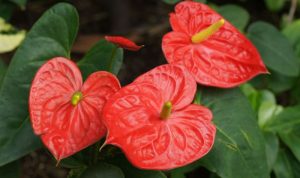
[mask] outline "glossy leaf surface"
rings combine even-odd
[[[205,89],[203,92],[203,103],[210,108],[211,108],[214,116],[214,123],[217,128],[217,133],[214,145],[212,149],[204,158],[200,160],[200,163],[211,171],[217,173],[220,177],[225,178],[265,178],[269,177],[269,173],[267,163],[265,149],[265,142],[263,136],[259,130],[255,116],[247,99],[238,89],[227,90],[213,89]]]
[[[205,85],[227,88],[236,86],[244,82],[261,73],[267,73],[267,70],[264,65],[258,52],[252,43],[232,25],[226,21],[224,25],[215,33],[205,40],[200,43],[193,43],[191,40],[192,36],[223,18],[207,6],[200,3],[190,1],[186,1],[178,4],[175,8],[175,13],[170,14],[170,21],[173,31],[168,33],[163,37],[162,48],[168,62],[183,65],[190,71],[198,83]]]
[[[97,164],[92,166],[87,169],[86,170],[80,177],[81,178],[125,178],[125,177],[121,169],[113,165],[105,163],[99,163]]]
[[[281,74],[288,76],[298,76],[299,72],[299,64],[295,55],[292,47],[287,38],[282,34],[272,25],[264,22],[256,22],[252,24],[248,29],[248,33],[247,35],[249,38],[255,45],[259,51],[267,67]]]
[[[249,14],[245,9],[239,6],[232,4],[226,4],[228,5],[221,6],[221,7],[217,9],[218,13],[219,13],[227,20],[233,25],[240,30],[243,31],[247,25],[250,19],[250,15]]]
[[[56,56],[69,56],[71,46],[77,33],[78,17],[76,10],[71,6],[64,3],[60,3],[50,9],[37,21],[28,34],[26,38],[15,54],[5,75],[0,90],[0,146],[0,166],[18,158],[26,154],[40,146],[39,140],[33,133],[28,118],[28,98],[30,85],[37,70],[42,64],[45,61]],[[50,21],[52,25],[48,25]]]
[[[78,62],[78,66],[80,69],[83,75],[84,80],[89,74],[90,74],[99,70],[104,70],[112,73],[116,75],[117,75],[122,65],[123,59],[123,49],[119,48],[115,45],[110,43],[105,40],[100,40],[99,42],[92,47],[82,59]]]
[[[211,124],[212,115],[209,109],[199,105],[188,104],[189,100],[191,103],[196,89],[195,80],[194,84],[184,85],[193,81],[189,73],[180,66],[174,65],[166,65],[158,67],[143,75],[131,84],[123,88],[118,92],[108,101],[103,110],[103,116],[105,125],[107,126],[108,132],[106,143],[116,145],[122,149],[131,163],[140,168],[156,170],[164,170],[182,166],[192,162],[200,158],[208,152],[213,145],[215,133],[215,127]],[[171,115],[165,120],[160,119],[160,113],[164,104],[170,100],[173,106]],[[187,80],[191,78],[192,81]]]
[[[102,123],[101,114],[102,109],[108,98],[121,88],[117,79],[112,74],[103,71],[95,72],[89,76],[82,86],[82,80],[81,73],[75,63],[65,58],[59,57],[50,60],[41,67],[37,73],[32,83],[29,102],[30,110],[30,116],[35,134],[40,135],[44,143],[58,161],[73,154],[94,143],[105,135],[106,129]],[[75,92],[82,92],[82,99],[75,105],[70,102]]]
[[[132,41],[128,39],[121,36],[105,36],[105,39],[110,42],[116,45],[117,45],[122,48],[132,51],[136,51],[140,50],[143,46],[139,46],[137,45]]]
[[[110,163],[119,167],[123,172],[125,176],[125,178],[167,178],[167,176],[161,171],[145,170],[139,169],[135,167],[128,161],[124,155],[118,154],[113,158],[108,160],[109,162]]]

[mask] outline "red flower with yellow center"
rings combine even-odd
[[[245,82],[248,80],[261,73],[268,73],[268,72],[257,50],[249,40],[232,25],[221,16],[206,5],[197,2],[185,1],[176,5],[175,12],[170,14],[170,21],[173,31],[168,33],[163,37],[162,46],[163,51],[168,62],[174,64],[180,64],[186,67],[194,77],[197,82],[204,85],[220,87],[224,88],[233,87]]]
[[[36,74],[31,86],[29,102],[30,117],[35,134],[40,135],[43,142],[58,161],[71,155],[94,143],[104,136],[106,132],[106,128],[102,122],[101,112],[104,105],[110,96],[120,89],[120,85],[117,78],[110,73],[103,71],[96,72],[90,75],[83,85],[81,73],[75,63],[62,57],[58,57],[50,60],[41,67]]]
[[[204,156],[211,148],[214,142],[216,129],[212,122],[212,114],[210,110],[200,105],[190,104],[193,100],[196,90],[196,82],[186,69],[180,65],[167,65],[159,66],[139,77],[132,83],[118,91],[106,104],[103,109],[103,120],[107,128],[108,132],[106,144],[112,144],[121,148],[129,160],[136,166],[143,169],[150,169],[163,170],[170,169],[186,165]]]

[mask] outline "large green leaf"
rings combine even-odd
[[[20,167],[21,169],[19,162],[17,161],[10,163],[4,166],[0,167],[0,173],[1,177],[6,178],[19,178],[21,176],[20,171]]]
[[[227,20],[229,21],[236,27],[240,30],[243,31],[247,24],[249,23],[250,17],[249,13],[243,8],[239,6],[231,4],[227,4],[229,5],[220,6],[222,7],[218,8],[218,12]]]
[[[292,47],[287,38],[280,33],[275,27],[270,24],[263,22],[255,22],[249,27],[248,32],[248,36],[258,49],[267,67],[277,72],[287,76],[298,76],[299,72],[299,64],[295,55]]]
[[[274,168],[274,173],[275,171],[276,178],[299,178],[300,176],[300,163],[286,150],[280,150]]]
[[[81,176],[81,178],[125,178],[125,177],[121,169],[113,165],[105,163],[99,163],[97,164],[92,166],[86,169]]]
[[[203,92],[203,101],[204,105],[209,107],[213,112],[213,121],[217,128],[217,133],[214,145],[212,149],[204,158],[199,160],[203,166],[216,173],[223,178],[265,178],[269,177],[265,149],[265,141],[259,129],[252,109],[246,97],[241,93],[239,89],[229,89],[225,90],[217,89],[205,89]]]
[[[75,39],[78,27],[78,15],[74,7],[65,3],[61,3],[56,5],[49,10],[37,21],[28,34],[26,38],[15,54],[5,75],[0,90],[0,162],[0,166],[24,155],[40,146],[37,137],[34,136],[29,122],[27,118],[28,114],[28,96],[31,82],[38,68],[47,60],[57,56],[61,56],[70,57],[70,49]]]
[[[116,75],[117,75],[122,65],[123,61],[123,49],[119,48],[115,45],[106,41],[107,40],[102,40],[99,42],[89,50],[82,60],[78,62],[78,65],[81,70],[82,74],[85,79],[90,73],[100,70],[104,70],[112,73]]]

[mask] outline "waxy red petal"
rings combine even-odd
[[[204,41],[198,44],[194,44],[191,40],[192,36],[221,19],[222,17],[211,9],[206,5],[196,2],[186,1],[178,4],[175,9],[175,13],[170,14],[170,22],[174,31],[167,34],[163,37],[162,48],[168,62],[183,65],[190,71],[198,83],[210,86],[213,86],[225,88],[236,86],[249,80],[260,73],[266,73],[268,72],[255,46],[241,33],[236,28],[226,21],[224,25],[213,35]]]
[[[128,39],[121,36],[105,36],[105,39],[110,42],[115,44],[122,48],[132,51],[136,51],[140,50],[143,46],[144,45],[139,46],[132,41]]]
[[[172,65],[168,64],[159,66],[140,76],[133,82],[137,83],[146,82],[150,83],[161,90],[165,102],[170,101],[172,102],[173,108],[175,110],[180,109],[186,106],[192,102],[196,91],[196,83],[193,77],[183,66],[177,65]]]
[[[117,79],[110,73],[102,71],[96,72],[89,76],[83,86],[81,74],[75,63],[70,60],[60,57],[50,60],[39,69],[32,83],[29,102],[31,122],[35,133],[41,136],[43,142],[48,148],[57,160],[67,157],[77,152],[94,143],[104,136],[107,131],[102,122],[101,114],[102,108],[110,96],[120,89],[120,85]],[[71,103],[71,96],[78,91],[83,92],[83,97],[75,107]]]
[[[190,105],[187,101],[191,101],[190,97],[193,96],[196,89],[196,85],[193,79],[189,80],[189,74],[184,72],[184,68],[176,65],[165,65],[156,68],[143,75],[131,84],[121,89],[108,101],[103,109],[103,120],[108,130],[106,143],[115,145],[121,148],[129,160],[136,166],[143,169],[165,170],[183,166],[192,162],[202,157],[210,150],[213,145],[216,131],[215,126],[211,123],[212,115],[209,109],[198,105]],[[160,113],[164,103],[172,97],[171,101],[177,101],[173,105],[172,111],[170,117],[165,120],[160,119]],[[168,94],[167,98],[163,95]],[[172,91],[171,95],[167,93]]]

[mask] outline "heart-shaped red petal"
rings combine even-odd
[[[193,79],[189,80],[189,74],[184,72],[184,68],[176,65],[164,65],[154,69],[138,78],[136,81],[120,90],[108,101],[103,109],[103,118],[108,131],[106,143],[115,145],[121,148],[124,152],[129,160],[136,166],[143,169],[148,169],[165,170],[183,166],[192,162],[204,156],[211,148],[214,142],[216,129],[211,122],[212,114],[209,109],[198,105],[189,105],[191,101],[191,97],[196,89],[196,85]],[[162,120],[160,113],[166,101],[171,101],[173,107],[169,118]]]
[[[229,22],[225,21],[225,24],[215,33],[205,40],[200,43],[193,43],[191,39],[193,35],[194,35],[223,18],[207,6],[207,5],[195,2],[186,1],[178,4],[175,9],[175,13],[170,14],[170,22],[174,31],[167,34],[163,37],[162,48],[165,55],[169,63],[174,63],[184,65],[192,74],[198,83],[206,85],[226,88],[236,86],[249,80],[260,73],[266,73],[268,72],[255,46],[241,33],[233,26]]]
[[[146,82],[150,83],[158,88],[163,92],[162,95],[165,101],[171,101],[175,110],[180,109],[186,106],[192,102],[196,91],[196,83],[193,77],[183,66],[177,65],[172,65],[168,64],[166,65],[162,65],[157,67],[138,77],[134,82],[137,83]]]
[[[57,57],[50,60],[41,67],[33,80],[30,92],[29,105],[31,121],[35,133],[41,137],[44,143],[52,153],[57,160],[59,160],[69,156],[96,142],[105,135],[106,130],[102,122],[101,114],[102,108],[110,96],[120,89],[120,85],[116,77],[109,73],[104,71],[96,72],[89,76],[83,86],[81,74],[75,63],[70,60],[61,57]],[[82,98],[76,106],[71,103],[72,97],[75,92],[82,92]]]

